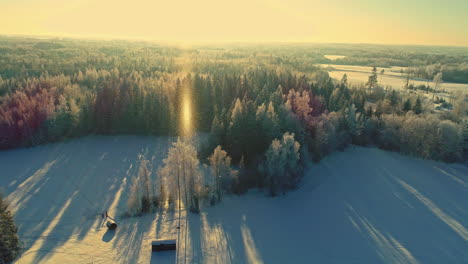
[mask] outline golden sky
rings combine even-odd
[[[267,42],[274,41],[348,43],[370,43],[468,46],[468,20],[465,13],[468,8],[468,1],[458,0],[405,0],[382,1],[374,0],[330,0],[326,1],[312,0],[238,0],[234,1],[220,0],[64,0],[0,0],[0,34],[17,35],[41,35],[110,38],[125,38],[170,41],[230,41]]]

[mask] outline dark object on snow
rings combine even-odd
[[[114,230],[117,228],[117,224],[113,220],[108,218],[107,223],[106,221],[106,226],[109,228],[107,229]]]
[[[156,240],[152,241],[152,251],[169,251],[176,250],[176,239],[166,239],[164,240]]]

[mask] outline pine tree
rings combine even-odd
[[[377,75],[377,71],[376,67],[373,67],[372,73],[368,78],[368,82],[366,84],[367,88],[368,86],[369,91],[372,91],[372,89],[377,87],[378,79]]]
[[[13,261],[19,254],[21,249],[19,243],[19,239],[17,233],[17,229],[10,211],[6,202],[0,193],[0,263],[9,263]]]

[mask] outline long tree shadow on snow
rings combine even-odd
[[[9,175],[20,175],[16,181],[11,181],[9,189],[12,193],[7,197],[16,209],[15,217],[19,229],[20,237],[23,242],[26,251],[34,246],[35,250],[25,254],[35,254],[33,262],[38,263],[46,259],[49,254],[56,253],[54,250],[72,238],[79,240],[83,239],[88,232],[100,228],[101,218],[101,213],[112,205],[118,207],[113,209],[116,214],[122,214],[126,192],[125,183],[137,170],[138,159],[142,152],[153,153],[168,146],[148,146],[147,140],[134,142],[129,146],[121,147],[118,138],[87,138],[79,141],[72,141],[68,143],[42,146],[33,149],[32,156],[23,150],[15,150],[27,154],[18,158],[25,159],[25,163],[29,167],[25,173],[19,173],[17,169],[6,169]],[[8,168],[12,164],[5,164],[4,168]],[[63,254],[73,254],[73,252],[63,252]],[[91,259],[97,254],[89,254]],[[136,246],[129,243],[127,247]],[[0,160],[1,163],[9,160]],[[118,195],[119,201],[115,201]]]
[[[186,229],[188,239],[184,239],[183,258],[192,263],[344,263],[468,263],[467,241],[468,211],[468,169],[464,166],[415,159],[377,149],[356,147],[330,156],[314,166],[300,188],[284,196],[270,198],[261,193],[253,193],[239,197],[228,196],[218,205],[208,208],[198,215],[189,213]],[[71,239],[81,240],[90,232],[99,228],[101,211],[109,209],[117,216],[124,212],[128,186],[131,176],[137,173],[138,155],[160,152],[154,162],[161,162],[170,142],[163,146],[148,146],[147,141],[138,141],[121,148],[117,139],[107,140],[89,138],[87,144],[72,142],[66,148],[60,144],[35,148],[29,152],[18,150],[0,153],[0,164],[7,175],[0,180],[9,194],[8,198],[17,209],[15,218],[19,227],[20,237],[28,249],[34,246],[34,263],[45,261],[50,254],[57,254],[56,249]],[[117,261],[124,263],[135,262],[152,238],[144,235],[154,227],[157,234],[175,235],[174,214],[165,212],[136,219],[123,220],[111,243],[120,252]],[[80,259],[93,259],[99,253],[84,256]],[[317,178],[325,178],[317,188],[314,179]],[[18,162],[27,166],[17,166]]]
[[[189,214],[187,249],[181,259],[187,258],[187,263],[392,263],[463,263],[468,261],[467,242],[468,204],[464,202],[468,199],[467,179],[468,169],[462,165],[420,160],[376,149],[351,147],[351,153],[337,153],[317,164],[307,177],[328,177],[317,187],[312,189],[316,184],[312,179],[306,179],[300,188],[281,197],[270,198],[260,194],[250,194],[240,197],[226,197],[221,204],[205,209],[200,215]]]
[[[376,149],[364,149],[382,160],[372,160],[374,166],[370,168],[364,164],[366,160],[361,156],[357,155],[356,159],[351,161],[342,161],[344,169],[355,166],[365,168],[360,172],[355,173],[362,175],[369,173],[372,177],[362,177],[362,183],[359,176],[353,178],[335,174],[343,192],[346,206],[347,216],[352,225],[361,235],[382,263],[454,263],[468,261],[468,254],[465,249],[468,241],[468,231],[466,227],[468,223],[468,205],[462,201],[468,198],[467,180],[468,170],[459,164],[450,165],[438,162],[413,159],[393,153],[384,152]],[[357,181],[361,185],[358,190],[345,188],[357,185],[352,181]]]

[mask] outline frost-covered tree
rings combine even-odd
[[[406,68],[403,72],[403,69],[401,70],[402,76],[404,73],[405,77],[405,86],[404,86],[407,90],[410,86],[410,82],[413,76],[414,72],[414,70],[413,69],[408,67],[409,68]]]
[[[288,132],[291,132],[295,134],[297,140],[297,138],[299,138],[303,139],[304,137],[304,127],[299,120],[296,115],[293,111],[293,106],[292,106],[290,101],[288,100],[278,108],[278,118],[279,130],[281,134]],[[272,143],[268,142],[268,145]]]
[[[145,212],[149,212],[151,209],[154,202],[155,200],[156,202],[153,182],[151,177],[151,173],[148,168],[149,164],[150,163],[146,160],[142,160],[140,164],[139,173],[138,173],[142,183],[142,194],[143,192],[142,201],[142,211]]]
[[[296,116],[301,122],[306,123],[307,123],[311,116],[312,110],[312,109],[309,104],[310,100],[309,92],[305,91],[301,92],[296,92],[292,89],[288,92],[287,101],[292,106],[292,110],[296,115]]]
[[[379,100],[377,103],[376,107],[376,111],[379,115],[384,114],[388,114],[393,113],[396,111],[396,107],[395,107],[391,105],[391,101],[387,99],[383,99],[385,100]]]
[[[222,150],[221,146],[217,146],[214,150],[212,154],[208,159],[209,162],[212,179],[211,185],[213,186],[213,197],[215,201],[220,201],[222,197],[224,192],[229,192],[234,180],[237,175],[237,172],[231,169],[231,158],[228,156],[226,151]]]
[[[382,142],[382,146],[387,149],[394,150],[399,150],[401,145],[401,131],[404,121],[404,117],[395,115],[383,115],[381,118],[383,126],[381,130],[380,137],[380,141]]]
[[[403,152],[418,156],[425,158],[430,158],[434,156],[435,150],[435,146],[437,143],[437,127],[439,120],[432,116],[425,117],[414,115],[407,115],[403,123],[401,130],[401,146],[400,148]]]
[[[142,191],[140,187],[141,185],[138,175],[134,177],[133,177],[129,193],[129,197],[127,201],[127,210],[128,214],[133,215],[137,215],[141,213],[142,207],[141,196],[142,198]]]
[[[435,94],[437,90],[441,85],[443,81],[442,77],[443,75],[443,73],[442,72],[438,72],[434,77],[433,81],[434,83],[434,90],[433,94],[432,99],[434,99]]]
[[[192,211],[198,212],[200,199],[202,195],[202,191],[203,182],[202,175],[199,168],[199,162],[196,150],[193,145],[186,141],[178,139],[169,150],[167,158],[163,160],[164,166],[159,169],[158,173],[161,179],[162,178],[169,196],[177,199],[180,197],[181,202]]]
[[[440,157],[444,160],[449,161],[454,161],[460,158],[461,153],[462,149],[463,140],[462,129],[457,124],[453,122],[448,120],[444,120],[439,123],[437,128],[438,140],[438,144],[437,144],[439,152]]]
[[[453,109],[452,113],[455,118],[459,120],[463,120],[466,117],[468,117],[468,100],[467,95],[463,94],[460,90],[453,95],[456,99],[453,104]]]
[[[345,109],[345,123],[349,133],[350,133],[351,137],[355,137],[359,135],[361,131],[359,126],[358,119],[360,115],[361,114],[356,114],[356,108],[353,103],[352,105]]]
[[[157,194],[155,186],[156,182],[152,179],[152,175],[149,167],[150,165],[148,160],[143,159],[140,157],[141,160],[138,172],[132,179],[130,190],[129,198],[127,202],[128,210],[129,215],[137,215],[141,213],[149,212],[155,207],[159,205],[159,198]]]
[[[463,130],[462,135],[463,133],[463,152],[466,158],[467,156],[468,158],[468,121],[464,121],[462,124]]]
[[[281,140],[274,139],[271,144],[265,155],[265,160],[261,166],[261,170],[265,173],[265,184],[272,196],[278,195],[278,192],[283,192],[288,189],[295,187],[298,183],[302,174],[302,166],[300,162],[300,152],[299,154],[300,144],[294,138],[294,134],[285,133]]]

